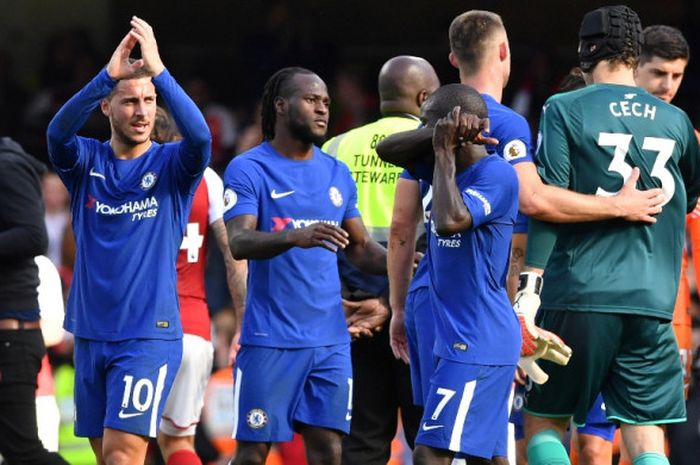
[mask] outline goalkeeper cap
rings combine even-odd
[[[642,29],[639,17],[632,9],[623,5],[605,6],[589,12],[583,18],[579,34],[579,52],[580,66],[584,72],[589,72],[599,61],[622,56],[638,57],[641,52],[642,38]]]

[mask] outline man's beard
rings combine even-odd
[[[289,129],[291,134],[297,139],[303,143],[308,144],[313,144],[319,146],[325,141],[326,131],[321,134],[315,134],[310,127],[299,122],[296,119],[292,118],[289,123]]]
[[[115,126],[113,129],[114,134],[119,141],[126,146],[130,147],[134,147],[145,142],[150,138],[150,134],[144,134],[144,139],[142,140],[135,139],[135,138],[128,135],[123,131],[119,128]]]

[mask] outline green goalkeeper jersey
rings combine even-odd
[[[544,182],[582,193],[609,196],[618,192],[637,166],[641,172],[637,187],[642,190],[661,187],[667,200],[655,224],[617,220],[558,225],[556,244],[546,266],[541,308],[552,310],[572,310],[639,314],[671,320],[678,284],[686,213],[693,208],[700,190],[700,152],[692,125],[683,111],[654,97],[641,88],[609,84],[595,84],[576,91],[555,95],[546,102],[541,118],[537,154],[538,171]]]

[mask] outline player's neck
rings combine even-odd
[[[469,85],[482,94],[487,94],[500,103],[502,99],[503,91],[503,77],[498,75],[499,70],[490,71],[485,68],[478,73],[470,75],[464,75],[460,70],[460,82],[463,84]]]
[[[150,139],[144,142],[135,145],[125,144],[113,135],[110,140],[110,144],[115,157],[116,159],[129,160],[137,158],[146,153],[153,143]]]
[[[288,134],[276,134],[274,138],[269,142],[272,146],[280,155],[293,160],[305,160],[310,159],[313,155],[313,144],[307,142],[303,142],[296,138],[292,137]]]
[[[457,173],[463,171],[488,155],[484,148],[482,146],[472,145],[468,145],[463,148],[456,154],[455,163],[455,168]]]
[[[630,86],[636,86],[633,69],[624,65],[611,66],[605,62],[601,62],[591,71],[590,76],[594,84],[614,84]]]

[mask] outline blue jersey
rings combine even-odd
[[[480,94],[486,103],[490,124],[490,136],[495,137],[499,142],[497,146],[490,145],[486,146],[487,151],[496,153],[501,156],[512,165],[523,162],[534,162],[530,128],[525,118],[510,108],[498,102],[488,94]],[[518,212],[514,233],[526,233],[528,217],[522,213]]]
[[[116,159],[109,143],[76,136],[77,132],[94,109],[116,84],[104,70],[63,106],[50,123],[48,130],[49,157],[71,195],[72,221],[76,245],[74,276],[66,311],[65,328],[79,337],[92,340],[115,341],[138,338],[176,339],[182,336],[176,285],[175,262],[188,216],[192,195],[209,160],[211,136],[202,114],[166,70],[152,80],[156,88],[167,103],[184,138],[181,142],[162,145],[155,143],[141,156],[130,160]]]
[[[470,229],[449,237],[437,236],[432,219],[428,258],[433,310],[436,317],[436,355],[452,361],[485,365],[502,365],[515,364],[518,360],[521,342],[519,323],[514,313],[505,289],[511,238],[518,207],[518,182],[516,172],[501,157],[487,156],[456,175],[456,179],[462,198],[472,217],[474,223]]]
[[[241,338],[241,344],[285,348],[317,347],[348,342],[349,338],[341,303],[339,278],[336,254],[321,247],[305,249],[294,247],[270,259],[249,260],[248,288],[246,306]],[[317,222],[324,222],[339,226],[347,219],[359,216],[356,187],[347,166],[314,146],[313,158],[301,161],[288,159],[278,153],[266,142],[233,159],[227,168],[224,177],[225,191],[225,222],[239,215],[252,215],[257,217],[257,230],[267,232],[302,228]]]

